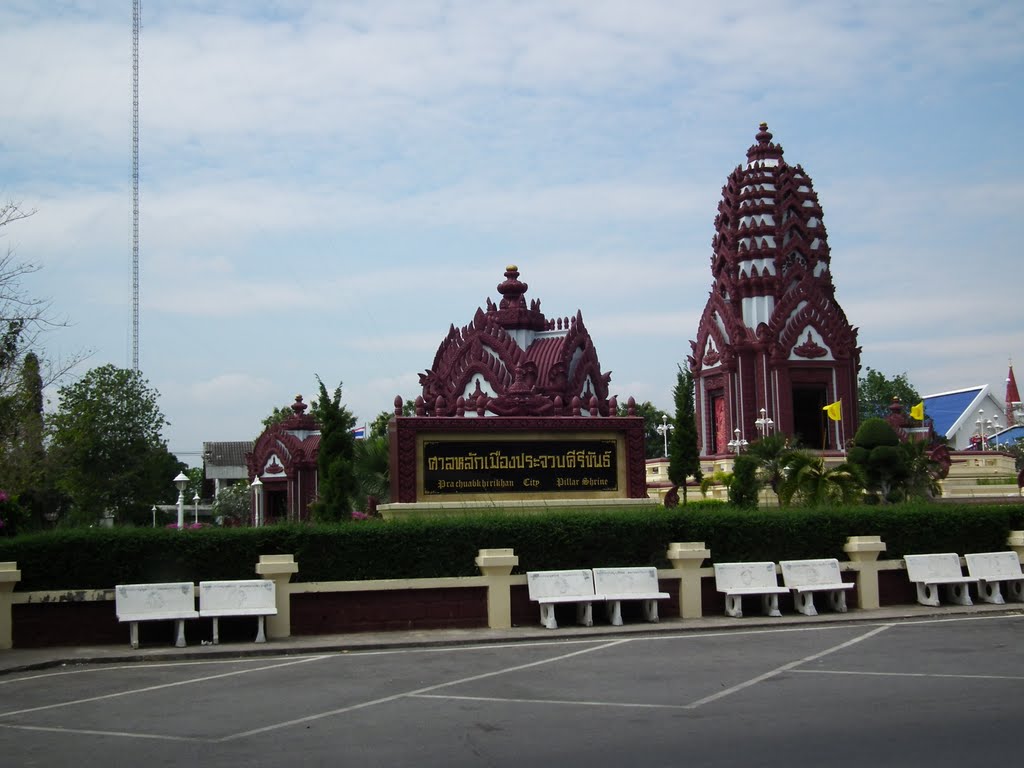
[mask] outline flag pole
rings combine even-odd
[[[846,454],[845,449],[845,429],[844,424],[842,416],[839,423],[840,433],[840,448],[843,456],[845,457]],[[839,402],[842,402],[841,397]]]

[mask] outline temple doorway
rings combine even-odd
[[[829,449],[833,447],[825,426],[826,415],[822,409],[827,405],[825,385],[794,387],[792,391],[793,415],[793,433],[801,445],[809,449]]]

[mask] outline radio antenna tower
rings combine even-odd
[[[133,100],[132,121],[133,125],[132,146],[132,189],[133,223],[132,282],[132,366],[134,371],[139,371],[139,41],[141,21],[141,0],[133,0],[133,36],[132,43],[133,65]]]

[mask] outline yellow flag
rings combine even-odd
[[[841,400],[837,401],[822,408],[831,420],[836,421],[841,421],[842,417]]]
[[[910,409],[910,417],[915,420],[922,421],[924,420],[924,405],[923,400]]]

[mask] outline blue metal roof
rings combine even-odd
[[[1013,445],[1019,440],[1024,439],[1024,426],[1017,425],[1004,430],[992,437],[988,442],[992,445],[996,445],[1000,446],[1007,445]]]
[[[926,417],[931,419],[936,433],[942,435],[947,435],[956,422],[972,404],[981,392],[983,387],[976,387],[959,391],[931,396],[924,398]]]

